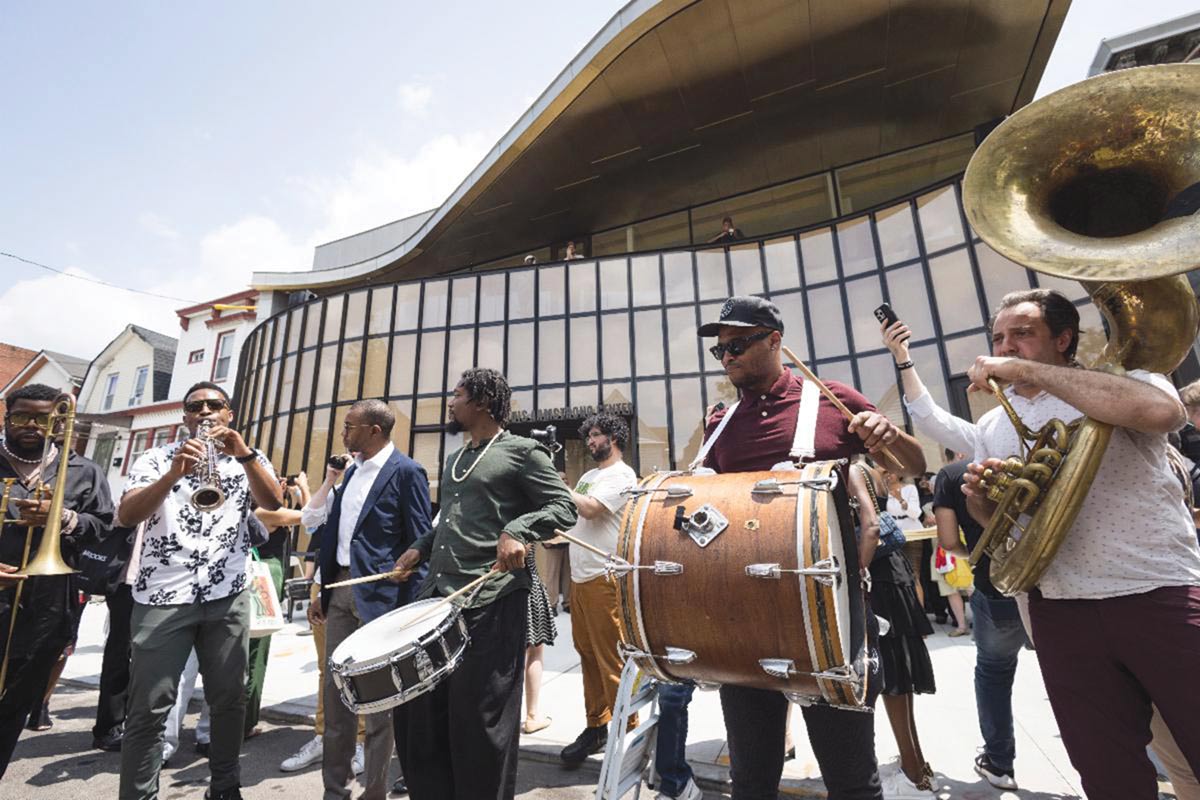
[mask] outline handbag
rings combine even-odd
[[[268,636],[284,628],[284,616],[273,576],[268,565],[260,560],[256,551],[252,551],[253,558],[248,563],[249,590],[251,594],[249,638],[260,638]]]
[[[79,544],[73,561],[79,571],[77,579],[80,590],[87,594],[107,596],[114,593],[120,584],[126,567],[129,561],[136,536],[136,528],[113,527],[102,539],[89,539]]]
[[[936,556],[935,568],[949,586],[956,589],[966,589],[973,585],[973,572],[968,559],[953,556],[939,546]]]
[[[855,465],[861,472],[869,494],[877,514],[879,527],[879,542],[873,558],[873,562],[887,557],[903,548],[907,541],[903,532],[896,521],[889,512],[881,509],[878,498],[875,492],[871,475],[862,465]]]

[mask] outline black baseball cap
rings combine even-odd
[[[701,337],[717,336],[722,326],[744,327],[748,328],[761,327],[784,332],[784,326],[779,308],[773,303],[763,298],[755,296],[735,296],[728,299],[722,307],[717,321],[706,323],[699,328],[698,333]]]

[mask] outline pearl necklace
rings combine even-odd
[[[508,431],[502,429],[498,434],[491,439],[480,454],[461,477],[457,474],[457,470],[462,457],[465,452],[468,448],[464,447],[460,450],[452,466],[451,477],[454,481],[460,483],[466,480],[474,470],[477,465],[481,462],[493,444]]]
[[[8,456],[22,463],[35,465],[43,463],[41,458],[33,459],[29,459],[23,458],[17,455],[10,450],[7,445],[6,440],[0,438],[0,445]]]

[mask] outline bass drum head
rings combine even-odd
[[[344,665],[368,663],[378,659],[387,659],[394,655],[401,654],[412,645],[439,629],[457,609],[451,604],[445,604],[434,613],[429,609],[440,601],[440,597],[416,601],[390,612],[364,625],[349,636],[335,649],[330,659],[334,663]]]

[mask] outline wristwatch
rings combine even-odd
[[[252,448],[247,455],[239,457],[235,457],[235,461],[240,464],[246,464],[256,459],[259,455],[258,451]]]

